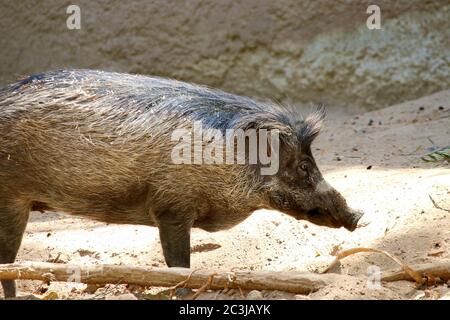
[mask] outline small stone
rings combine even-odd
[[[247,295],[246,299],[249,300],[263,300],[263,296],[261,292],[256,290],[251,290]]]
[[[425,292],[421,291],[419,291],[413,298],[413,300],[422,300],[425,296]]]
[[[56,293],[57,292],[51,291],[49,292],[42,297],[42,300],[58,300],[59,298],[58,294]]]

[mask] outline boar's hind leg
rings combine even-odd
[[[23,235],[28,219],[30,206],[25,205],[21,206],[17,203],[11,204],[7,204],[0,199],[0,264],[10,263],[14,262],[22,240]],[[3,289],[5,298],[16,297],[16,288],[14,280],[2,280],[1,282]]]
[[[179,267],[190,268],[190,231],[192,224],[185,220],[174,215],[166,214],[158,218],[158,226],[162,248],[166,263],[170,267]]]

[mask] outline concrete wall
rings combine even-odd
[[[0,86],[20,76],[55,68],[90,68],[167,76],[221,88],[228,91],[255,97],[275,99],[282,102],[304,104],[321,101],[331,106],[377,108],[450,88],[450,5],[448,0],[348,1],[316,0],[197,0],[174,1],[70,0],[20,1],[0,0]],[[366,9],[369,4],[379,4],[382,15],[382,30],[369,30],[366,26]],[[81,6],[81,30],[68,30],[66,26],[66,8],[70,3]]]

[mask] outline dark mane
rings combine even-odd
[[[232,94],[208,87],[165,78],[89,70],[57,70],[31,76],[0,90],[0,106],[5,98],[12,95],[19,95],[25,91],[39,103],[69,105],[75,102],[81,106],[85,103],[96,104],[100,107],[106,105],[112,107],[108,112],[112,118],[115,114],[127,115],[130,125],[145,116],[158,117],[166,120],[159,123],[174,124],[182,119],[201,120],[204,127],[224,130],[233,128],[278,129],[282,138],[292,143],[310,144],[319,132],[325,113],[324,107],[320,106],[317,110],[304,119],[297,109],[272,103],[259,102],[247,97]],[[48,96],[49,91],[53,91],[52,96]],[[40,88],[45,88],[46,92],[42,92]]]
[[[321,129],[324,120],[326,116],[326,110],[323,104],[320,104],[315,111],[308,115],[299,129],[298,132],[299,139],[304,146],[309,146],[317,136]]]

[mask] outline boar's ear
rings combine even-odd
[[[299,139],[303,147],[304,146],[310,146],[314,139],[316,138],[320,131],[324,120],[326,115],[325,105],[319,104],[317,108],[313,113],[309,114],[300,126],[298,133]]]

